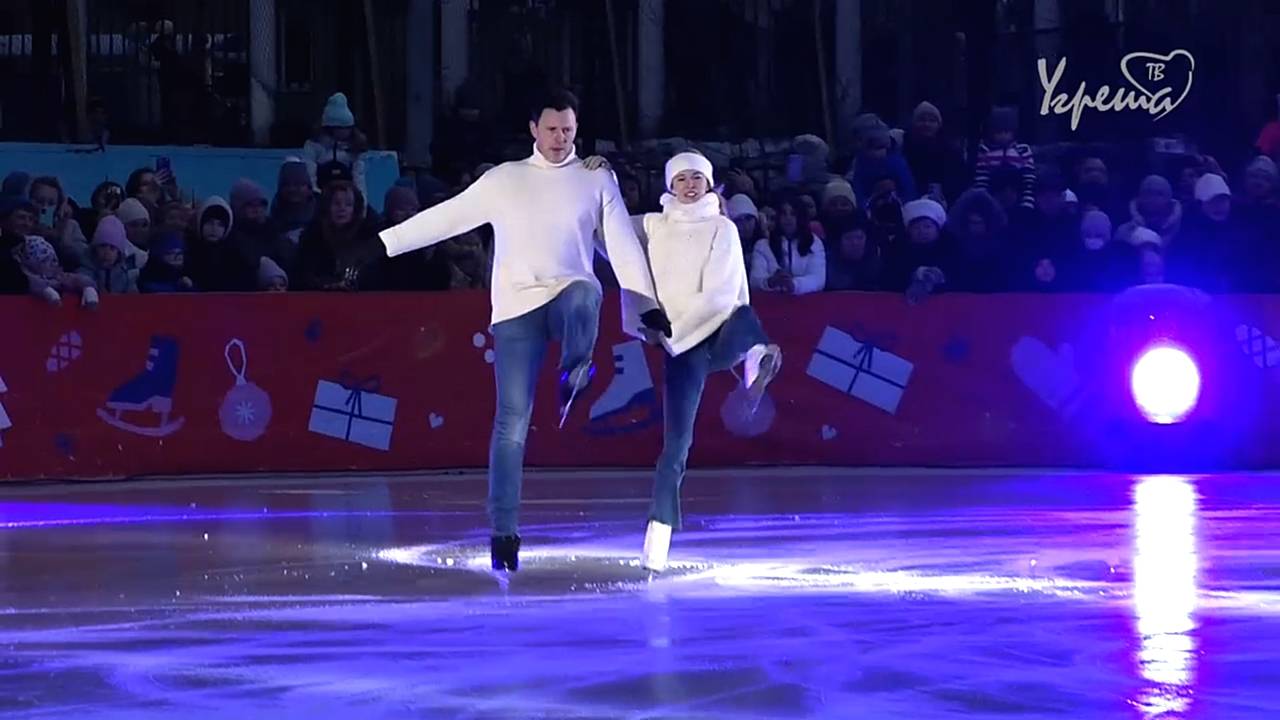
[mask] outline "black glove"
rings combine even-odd
[[[660,332],[667,338],[672,338],[672,327],[670,322],[664,311],[660,309],[654,309],[641,314],[641,320],[645,327],[656,332]]]

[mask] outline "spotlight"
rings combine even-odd
[[[1149,422],[1162,425],[1176,424],[1185,420],[1195,408],[1200,397],[1201,385],[1200,371],[1192,357],[1183,349],[1168,343],[1160,343],[1146,349],[1133,366],[1131,374],[1131,390],[1134,401],[1140,411]]]

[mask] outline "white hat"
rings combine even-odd
[[[1070,204],[1078,204],[1079,202],[1078,196],[1069,188],[1063,191],[1063,199],[1065,203]]]
[[[671,190],[673,181],[676,175],[683,171],[690,170],[695,170],[702,173],[707,180],[709,187],[714,186],[713,169],[712,165],[706,157],[696,152],[682,152],[669,159],[665,167],[666,190]]]
[[[1195,199],[1201,202],[1207,202],[1214,198],[1222,195],[1231,196],[1232,194],[1230,189],[1224,178],[1217,174],[1213,173],[1206,173],[1199,178],[1195,186]]]
[[[944,208],[935,201],[927,198],[923,198],[906,203],[902,208],[904,226],[908,226],[917,219],[926,218],[932,220],[941,228],[945,225],[947,216]]]
[[[135,198],[130,197],[123,201],[115,213],[122,223],[127,224],[137,221],[146,220],[150,221],[150,214],[142,203]]]
[[[735,194],[727,201],[726,212],[729,218],[733,219],[748,216],[759,218],[759,213],[757,207],[750,197],[744,194]]]
[[[1130,243],[1136,247],[1142,247],[1146,245],[1154,245],[1158,247],[1163,247],[1163,241],[1160,235],[1154,231],[1148,228],[1139,226],[1134,228],[1129,238]]]

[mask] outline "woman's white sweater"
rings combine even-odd
[[[663,338],[663,345],[671,356],[679,355],[696,346],[717,330],[737,308],[750,303],[743,253],[736,224],[721,214],[718,195],[708,194],[695,204],[682,205],[671,194],[662,197],[663,212],[636,217],[637,230],[646,248],[659,303],[672,323],[672,338]],[[625,330],[636,337],[644,337],[639,316],[643,309],[626,308],[624,312]]]

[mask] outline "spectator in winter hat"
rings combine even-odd
[[[1271,253],[1259,240],[1254,227],[1233,213],[1232,193],[1224,177],[1214,173],[1205,173],[1197,181],[1194,193],[1196,204],[1194,211],[1188,212],[1179,239],[1164,250],[1166,276],[1170,281],[1214,293],[1265,291],[1272,280]]]
[[[77,291],[82,294],[82,304],[89,307],[96,307],[98,300],[98,294],[92,280],[82,275],[65,272],[52,245],[40,236],[33,235],[28,237],[23,245],[17,250],[17,257],[24,271],[28,275],[31,292],[52,304],[57,305],[61,304],[61,293]]]
[[[1129,236],[1129,242],[1136,248],[1139,255],[1139,284],[1161,284],[1166,282],[1165,271],[1165,263],[1161,248],[1162,237],[1154,231],[1145,227],[1136,227]]]
[[[1118,292],[1135,284],[1138,278],[1138,252],[1132,245],[1112,241],[1113,231],[1111,220],[1108,215],[1098,210],[1086,210],[1081,217],[1078,239],[1070,252],[1064,253],[1055,267],[1055,273],[1062,275],[1061,284],[1065,290],[1076,292]]]
[[[27,237],[33,233],[36,224],[37,210],[33,203],[24,196],[4,196],[0,201],[0,255],[7,256],[24,243]]]
[[[124,225],[129,243],[126,253],[126,260],[135,268],[144,267],[147,261],[151,232],[151,215],[143,203],[136,198],[130,197],[121,203],[120,208],[116,211],[116,216]]]
[[[258,290],[265,292],[287,292],[289,284],[289,279],[287,273],[274,261],[267,257],[263,257],[258,270]]]
[[[197,290],[217,292],[245,292],[254,290],[256,279],[256,268],[248,268],[237,250],[229,241],[229,236],[234,227],[234,217],[229,203],[220,197],[213,196],[206,199],[197,209],[195,229],[186,246],[184,269]]]
[[[91,251],[84,264],[80,269],[79,273],[93,281],[99,292],[111,294],[134,294],[138,292],[137,282],[139,271],[129,262],[128,249],[132,246],[127,238],[126,229],[119,219],[113,216],[107,216],[100,221],[94,235],[91,245]]]
[[[306,164],[301,158],[292,157],[285,160],[279,169],[277,191],[270,208],[271,220],[276,230],[288,238],[295,245],[299,242],[302,230],[313,220],[316,206],[316,198],[310,173]]]
[[[760,220],[760,213],[755,204],[750,197],[744,194],[733,195],[727,202],[725,210],[726,214],[736,225],[743,248],[744,259],[749,272],[750,264],[756,243],[768,237]]]
[[[384,199],[384,223],[387,228],[400,224],[418,213],[421,209],[416,190],[410,187],[396,185],[389,189]]]
[[[926,101],[920,103],[913,112],[912,123],[904,138],[903,155],[919,191],[938,201],[955,198],[963,188],[967,180],[963,158],[958,147],[945,136],[941,113],[935,105]]]
[[[1069,188],[1063,191],[1062,197],[1066,210],[1069,214],[1076,215],[1079,211],[1079,199],[1075,192]]]
[[[369,148],[368,140],[357,127],[355,118],[349,106],[347,97],[342,93],[335,93],[328,100],[322,113],[319,130],[313,138],[307,141],[302,149],[302,155],[312,179],[313,188],[318,192],[324,191],[317,173],[319,167],[328,162],[338,162],[347,166],[357,189],[367,197],[365,174],[365,154]]]
[[[947,221],[947,211],[933,199],[923,198],[902,205],[902,220],[906,234],[906,241],[897,243],[889,252],[886,262],[886,290],[908,291],[909,300],[916,302],[932,291],[935,287],[948,281],[950,242],[944,240],[943,230]]]
[[[251,180],[242,178],[232,185],[230,196],[234,227],[226,241],[238,253],[240,266],[234,272],[237,277],[254,278],[262,256],[270,257],[286,269],[293,267],[296,260],[296,247],[270,222],[268,196],[263,188]]]
[[[185,243],[181,231],[163,231],[155,238],[147,265],[143,269],[138,280],[139,288],[143,293],[174,293],[194,290],[195,286],[185,267]]]
[[[829,181],[824,189],[823,194],[822,210],[820,218],[824,226],[847,223],[857,210],[857,199],[852,187],[848,182],[840,178],[836,178]]]
[[[1142,181],[1137,197],[1130,203],[1130,221],[1117,228],[1117,239],[1138,246],[1142,244],[1131,239],[1136,228],[1148,228],[1156,232],[1161,239],[1161,248],[1170,244],[1181,230],[1183,211],[1181,203],[1174,199],[1171,183],[1160,175],[1150,175]]]
[[[1275,161],[1265,156],[1259,156],[1248,165],[1245,176],[1243,204],[1259,206],[1276,206],[1280,201],[1280,172]]]
[[[1035,206],[1036,166],[1033,152],[1028,144],[1016,142],[1018,123],[1017,108],[997,107],[992,110],[986,125],[986,139],[978,145],[973,187],[990,190],[992,186],[992,176],[998,169],[1007,168],[1017,172],[1020,179],[1019,205],[1030,208]]]
[[[909,166],[899,150],[894,148],[888,126],[882,122],[864,130],[861,134],[860,148],[851,172],[845,177],[850,183],[856,197],[869,198],[874,194],[874,186],[881,178],[892,177],[896,185],[898,196],[904,200],[911,200],[918,197],[917,186]]]
[[[449,289],[451,277],[448,254],[444,249],[446,244],[434,246],[391,258],[384,263],[381,275],[382,289],[397,291],[441,291]],[[421,210],[416,189],[411,186],[398,184],[389,189],[384,199],[384,211],[385,219],[379,227],[394,227],[415,215]]]

